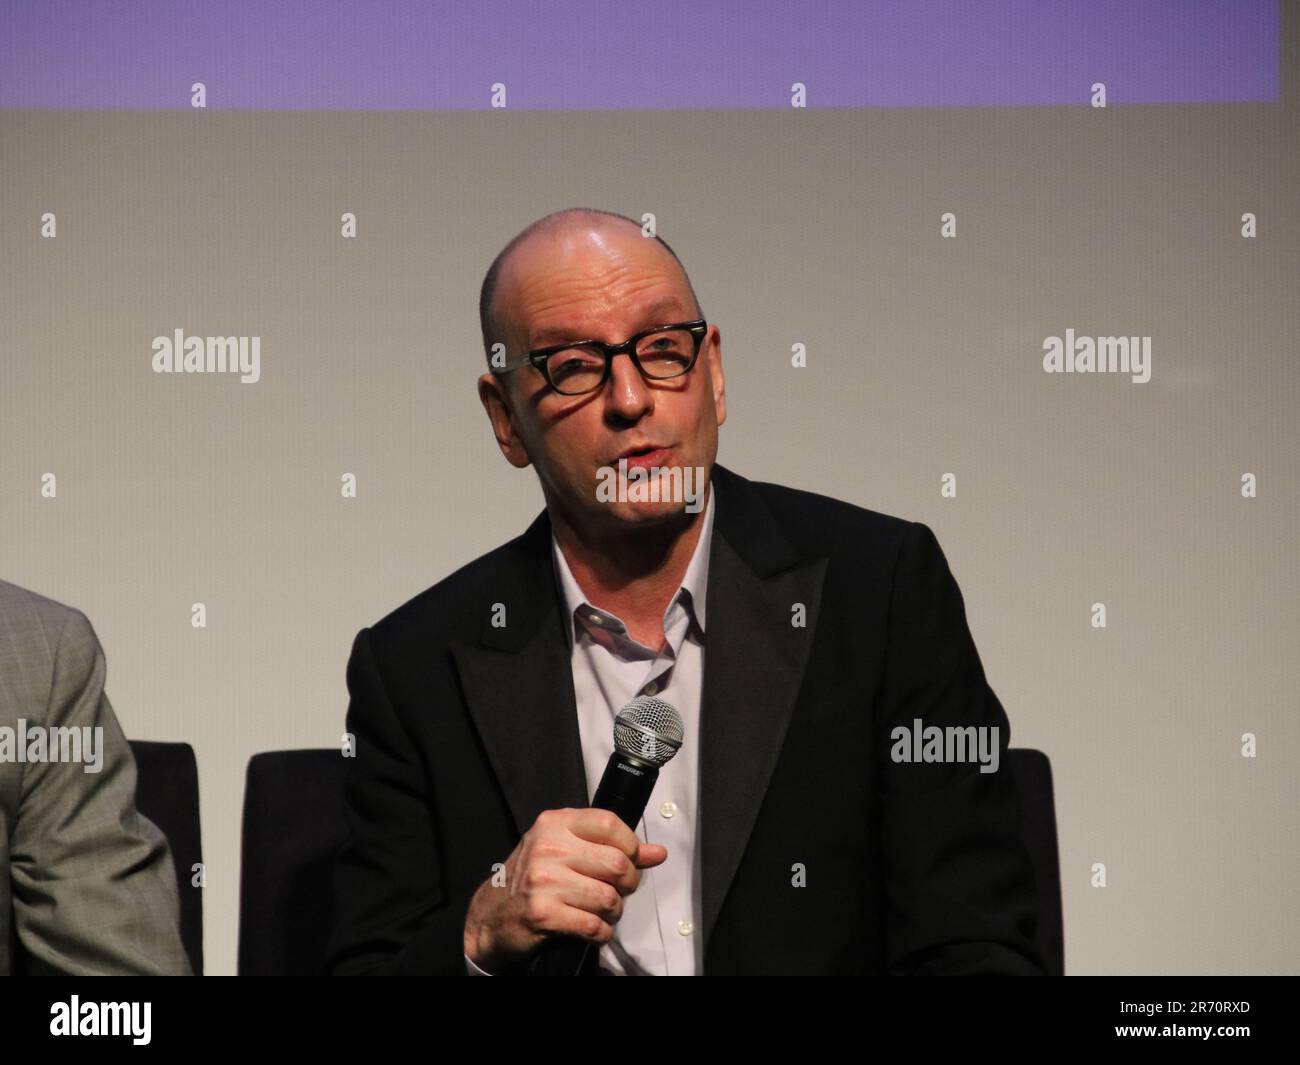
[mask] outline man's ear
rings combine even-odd
[[[721,335],[720,330],[716,325],[711,325],[712,335],[712,342],[706,337],[705,343],[709,343],[708,356],[708,366],[715,407],[716,423],[719,426],[723,425],[726,419],[725,382],[722,365]]]
[[[503,454],[512,465],[518,468],[524,468],[530,465],[530,460],[516,427],[509,392],[509,385],[505,377],[490,373],[486,373],[478,379],[478,392],[499,447]]]

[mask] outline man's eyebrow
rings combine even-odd
[[[639,318],[643,328],[661,324],[669,324],[663,317],[685,313],[682,309],[682,303],[675,297],[667,297],[656,301],[645,308]],[[540,330],[532,336],[529,346],[530,351],[554,343],[560,343],[571,340],[595,339],[588,334],[579,335],[578,330],[562,327],[548,327]]]

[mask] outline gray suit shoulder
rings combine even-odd
[[[0,616],[7,624],[0,630],[0,637],[8,638],[12,635],[8,630],[15,629],[20,635],[25,631],[38,628],[44,631],[58,633],[75,618],[88,627],[90,622],[81,611],[11,582],[0,579]]]
[[[0,678],[0,684],[28,718],[43,714],[48,704],[54,687],[61,680],[81,677],[90,673],[100,652],[98,640],[91,622],[83,612],[10,582],[0,580],[0,660],[5,666],[5,676]]]

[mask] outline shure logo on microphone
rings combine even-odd
[[[130,1036],[134,1045],[147,1045],[151,1038],[151,1003],[121,1002],[81,1002],[79,996],[73,994],[69,1002],[56,1001],[51,1006],[50,1035],[55,1036]]]
[[[172,337],[162,336],[155,337],[152,343],[153,351],[152,368],[155,373],[173,373],[240,374],[240,383],[256,383],[260,378],[260,337],[185,336],[183,329],[176,328]]]

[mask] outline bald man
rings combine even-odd
[[[997,765],[1009,739],[1007,716],[987,683],[965,619],[962,597],[929,527],[790,488],[751,482],[715,463],[726,407],[720,327],[706,320],[684,267],[668,245],[625,217],[582,208],[549,214],[513,238],[483,280],[479,311],[488,366],[477,387],[499,450],[515,468],[534,467],[546,506],[525,533],[452,574],[358,635],[349,661],[347,729],[357,740],[344,785],[350,838],[337,863],[332,973],[527,975],[549,973],[550,941],[589,943],[581,975],[1043,973],[1034,879],[1021,836],[1016,785]],[[656,695],[681,712],[685,742],[661,771],[636,830],[590,804],[613,749],[614,715],[635,696]]]

